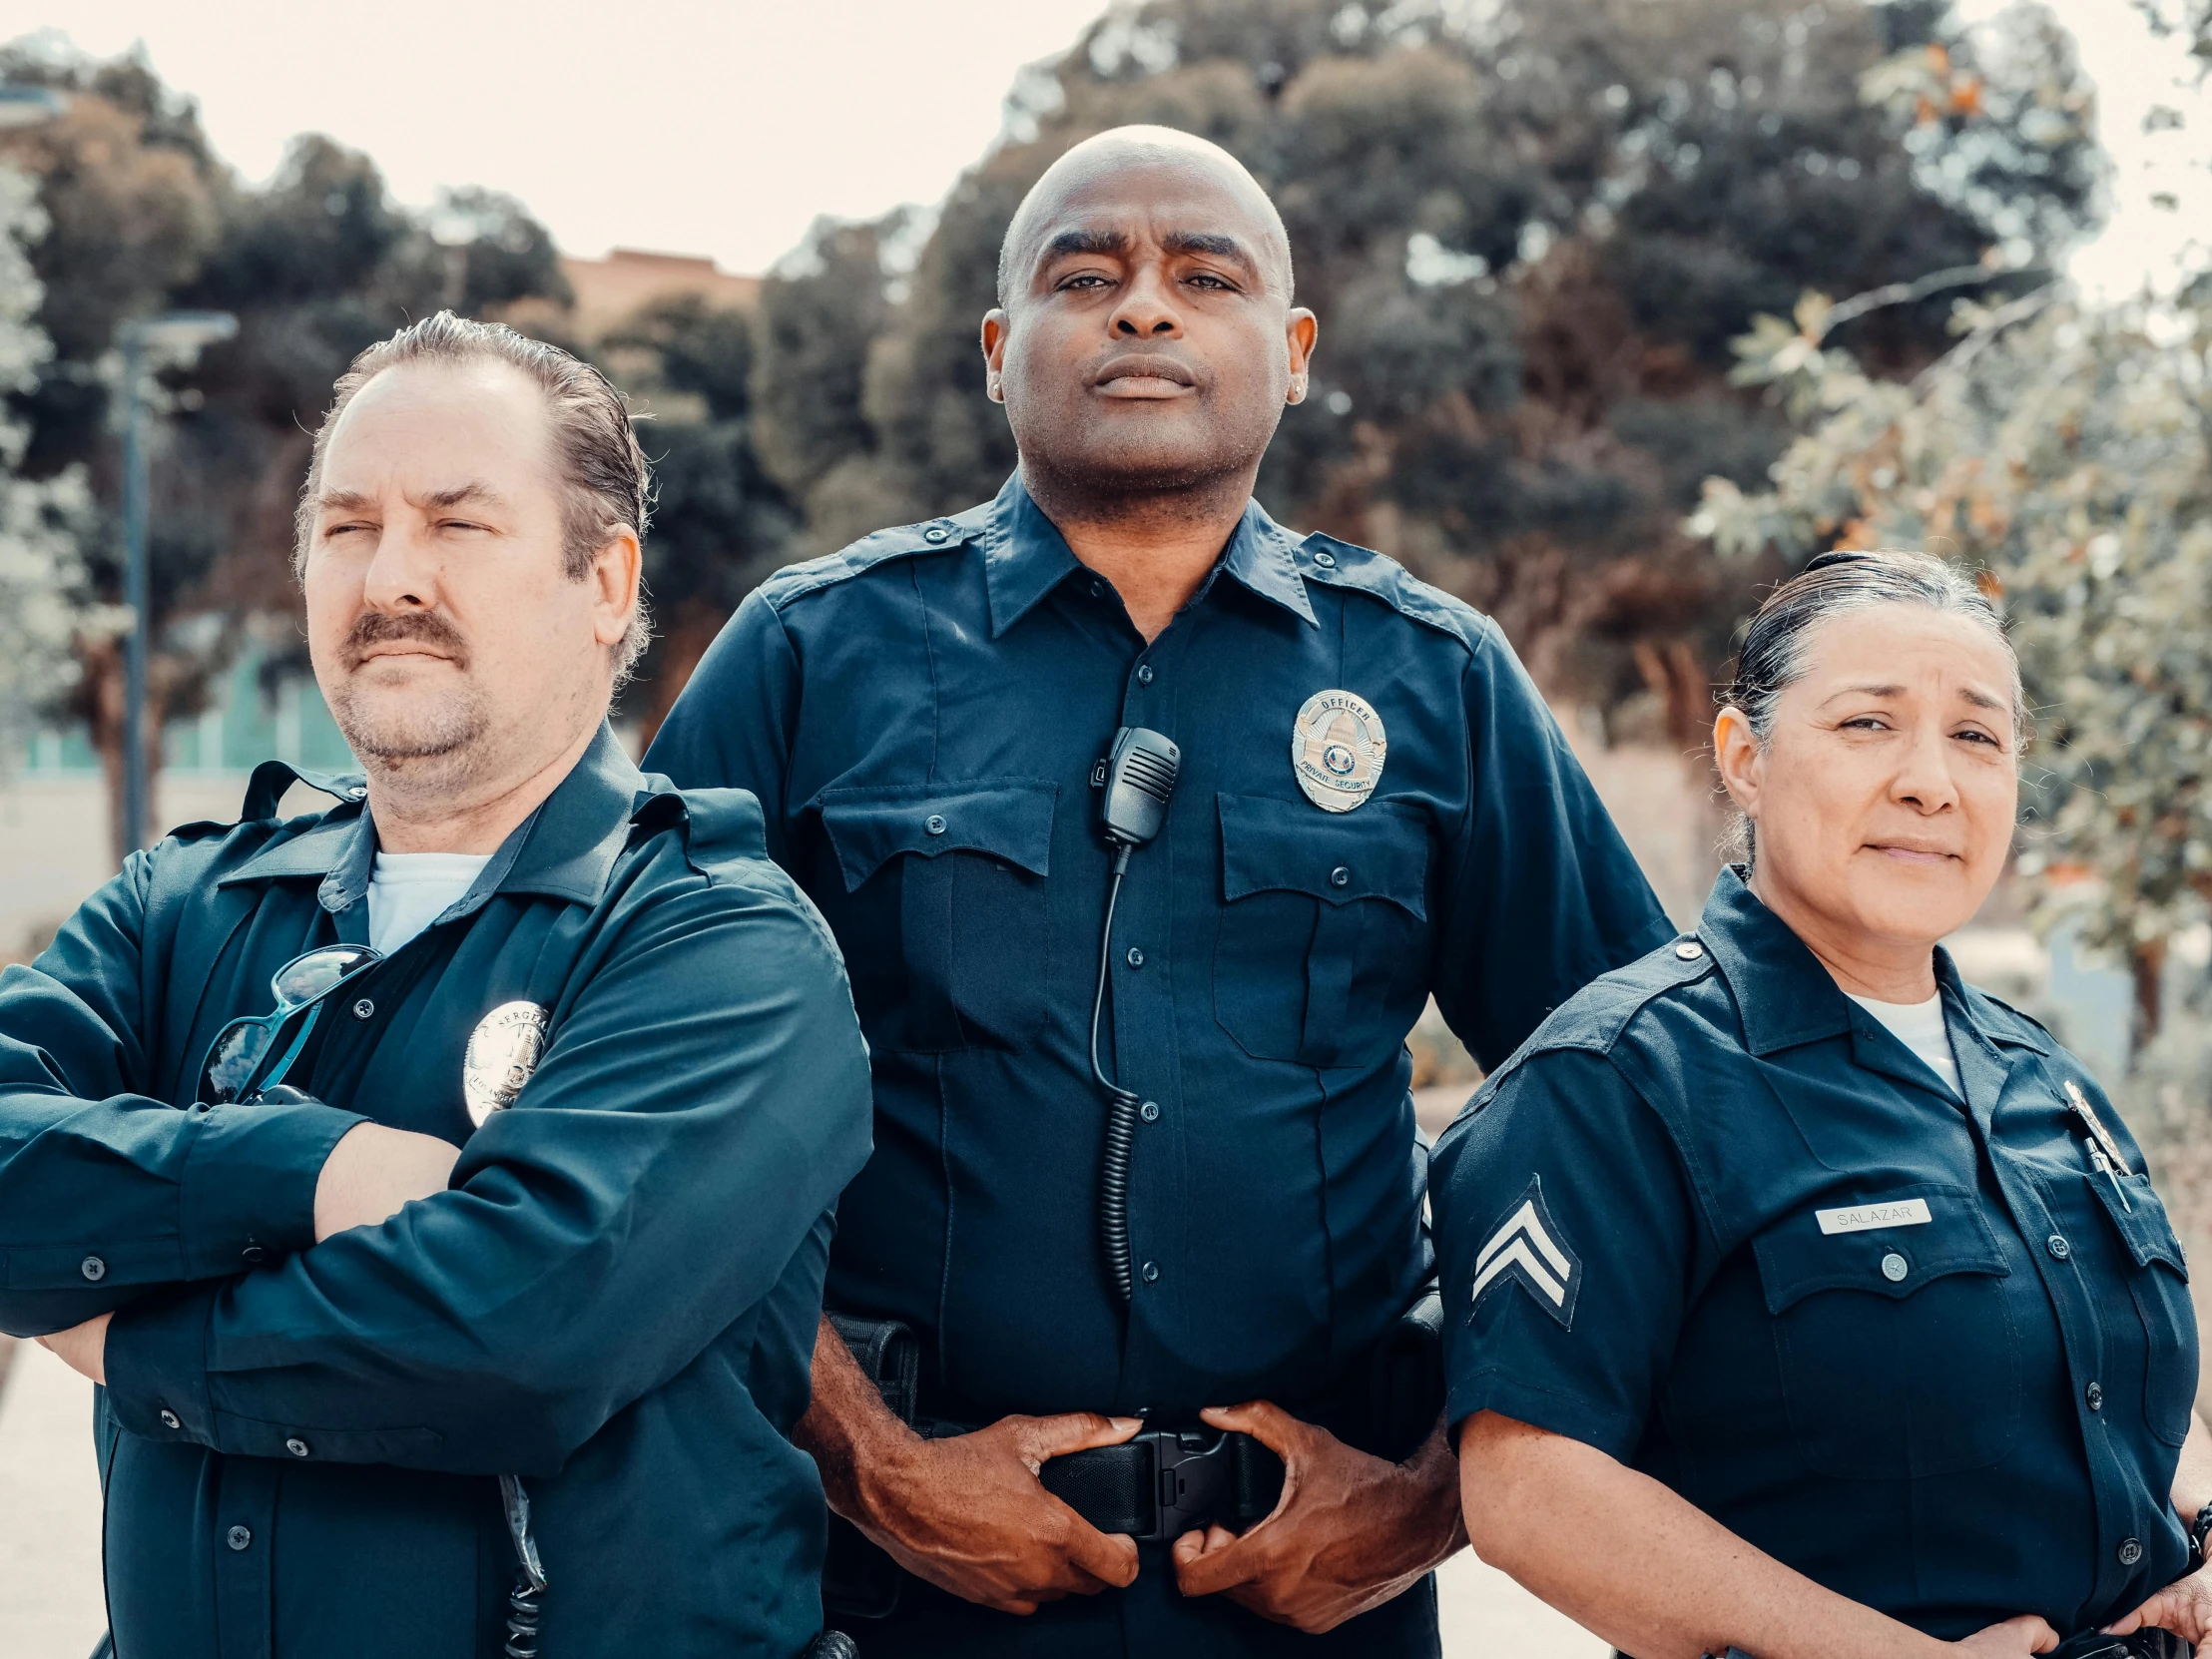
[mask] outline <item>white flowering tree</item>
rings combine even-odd
[[[114,633],[122,620],[90,602],[73,526],[90,505],[80,474],[33,482],[18,473],[29,434],[26,423],[0,400],[0,778],[18,753],[38,713],[66,695],[79,673],[72,647],[87,631]],[[24,253],[47,229],[36,183],[12,168],[0,167],[0,394],[29,390],[51,352],[45,334],[31,321],[44,295]]]

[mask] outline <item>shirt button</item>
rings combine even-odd
[[[242,1259],[250,1265],[260,1264],[265,1258],[265,1249],[257,1244],[250,1244],[242,1250]]]
[[[286,1451],[295,1457],[304,1458],[309,1455],[310,1449],[307,1443],[301,1437],[293,1436],[285,1439],[284,1444]]]
[[[944,834],[947,828],[947,821],[940,815],[931,814],[927,817],[924,824],[925,831],[932,836]]]
[[[1907,1277],[1910,1270],[1908,1261],[1901,1254],[1889,1253],[1883,1258],[1880,1266],[1884,1277],[1893,1283],[1901,1282]]]
[[[1140,1116],[1144,1122],[1151,1123],[1157,1121],[1161,1114],[1161,1109],[1156,1101],[1144,1101],[1140,1107]]]
[[[2100,1411],[2103,1399],[2103,1391],[2099,1382],[2092,1382],[2086,1385],[2084,1396],[2087,1406],[2092,1411]]]
[[[374,1002],[367,998],[361,998],[352,1004],[352,1012],[355,1018],[361,1020],[368,1020],[374,1013]]]
[[[2133,1537],[2129,1537],[2122,1540],[2116,1551],[2117,1558],[2123,1566],[2132,1567],[2140,1561],[2143,1553],[2143,1548],[2139,1540]]]
[[[1337,563],[1336,556],[1325,550],[1314,552],[1313,557],[1315,564],[1324,568],[1334,568]]]
[[[159,1413],[160,1420],[167,1428],[174,1429],[181,1429],[181,1419],[174,1411],[165,1407]]]
[[[1143,951],[1139,947],[1131,946],[1126,953],[1126,961],[1131,968],[1141,968],[1145,959]]]
[[[2065,1261],[2070,1257],[2070,1243],[2061,1235],[2053,1234],[2046,1240],[2046,1247],[2049,1254],[2054,1260]]]
[[[80,1271],[83,1278],[89,1282],[99,1282],[104,1278],[108,1270],[104,1260],[97,1256],[89,1255],[80,1263]]]
[[[1686,961],[1699,959],[1704,953],[1703,945],[1694,940],[1687,940],[1675,945],[1675,953],[1679,959]]]
[[[949,533],[943,526],[933,526],[924,532],[924,540],[933,544],[941,543],[948,538]]]
[[[1155,677],[1153,667],[1148,664],[1142,664],[1137,668],[1136,675],[1138,683],[1143,686],[1148,686],[1152,684]]]
[[[1089,593],[1092,598],[1101,598],[1104,594],[1104,585],[1102,581],[1094,579],[1089,584]]]
[[[1147,1261],[1142,1267],[1141,1274],[1143,1281],[1148,1284],[1156,1283],[1160,1276],[1160,1269],[1156,1263]]]
[[[249,1548],[252,1542],[252,1533],[245,1525],[235,1525],[228,1529],[227,1540],[230,1548],[236,1551],[243,1551]]]

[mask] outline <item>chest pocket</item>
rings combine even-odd
[[[2198,1381],[2198,1334],[2187,1285],[2186,1259],[2169,1220],[2146,1175],[2127,1175],[2114,1182],[2099,1176],[2086,1178],[2132,1259],[2129,1289],[2146,1337],[2144,1408],[2147,1425],[2160,1439],[2179,1447],[2187,1437]]]
[[[1306,803],[1224,794],[1219,797],[1225,901],[1213,960],[1216,1019],[1250,1056],[1324,1066],[1375,1064],[1390,1056],[1418,1016],[1426,990],[1429,946],[1425,901],[1428,843],[1423,823],[1413,812],[1374,801],[1347,815],[1328,815]]]
[[[1926,1224],[1824,1235],[1813,1209],[1801,1210],[1753,1242],[1776,1348],[1781,1383],[1792,1431],[1810,1468],[1844,1479],[1914,1479],[1985,1467],[2001,1460],[2017,1436],[2021,1412],[2017,1336],[2004,1296],[2009,1268],[1972,1190],[1925,1184],[1871,1194],[1859,1207],[1921,1198],[1932,1216]]]
[[[821,812],[834,866],[814,888],[844,949],[858,1011],[871,1044],[895,1050],[928,1052],[1018,1047],[1038,1035],[1050,1003],[1045,888],[1057,786],[1049,781],[996,780],[826,791]]]

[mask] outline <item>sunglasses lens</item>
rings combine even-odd
[[[280,1007],[290,1007],[311,1001],[324,994],[348,974],[366,963],[376,959],[376,953],[365,946],[351,945],[334,945],[306,953],[279,969],[273,979],[272,987]]]
[[[213,1104],[226,1103],[235,1099],[269,1049],[274,1034],[267,1025],[255,1020],[240,1020],[220,1032],[211,1048],[203,1075],[200,1098]]]

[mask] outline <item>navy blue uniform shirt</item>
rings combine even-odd
[[[1266,1395],[1296,1410],[1346,1382],[1430,1270],[1404,1038],[1430,993],[1478,1058],[1501,1060],[1575,987],[1668,936],[1656,900],[1496,626],[1372,551],[1283,530],[1253,504],[1202,589],[1148,646],[1109,584],[1082,566],[1015,478],[993,502],[782,571],[746,600],[678,701],[647,760],[683,785],[739,785],[762,798],[772,851],[822,907],[843,946],[874,1062],[875,1153],[841,1204],[829,1293],[832,1308],[905,1321],[924,1337],[923,1411],[977,1424],[1009,1412],[1132,1411],[1187,1422],[1201,1406]],[[1123,725],[1158,729],[1182,747],[1182,772],[1161,837],[1136,852],[1114,922],[1106,1064],[1143,1099],[1129,1198],[1136,1295],[1126,1317],[1108,1282],[1096,1218],[1105,1110],[1086,1052],[1109,866],[1091,775]],[[1384,724],[1388,753],[1372,800],[1327,813],[1302,794],[1291,760],[1294,718],[1329,689],[1364,698]],[[1120,1616],[1076,1597],[1012,1627]]]
[[[2197,1383],[2197,1343],[2182,1251],[2146,1176],[2094,1170],[2073,1091],[2115,1136],[2130,1173],[2143,1159],[2092,1077],[2035,1022],[1961,982],[1940,948],[1936,966],[1964,1100],[1841,990],[1802,942],[1730,869],[1720,876],[1696,934],[1594,983],[1555,1014],[1438,1141],[1431,1186],[1446,1313],[1450,1421],[1487,1409],[1588,1443],[1658,1479],[1742,1537],[1828,1588],[1946,1640],[2025,1612],[2072,1633],[2119,1617],[2183,1570],[2188,1552],[2169,1494]]]
[[[315,1048],[288,1076],[314,1104],[195,1106],[200,1064],[225,1020],[270,1009],[272,972],[314,945],[364,939],[373,832],[354,780],[335,809],[311,817],[189,827],[141,854],[81,908],[35,965],[0,972],[0,1330],[40,1335],[113,1309],[96,1434],[106,1495],[105,1580],[118,1659],[317,1659],[342,1653],[461,1659],[497,1654],[515,1565],[493,1475],[525,1475],[547,1573],[547,1653],[795,1656],[819,1628],[824,1507],[815,1467],[783,1437],[805,1405],[832,1201],[868,1150],[865,1057],[834,945],[813,908],[764,854],[758,805],[737,793],[677,793],[637,772],[605,729],[459,903],[326,1006]],[[451,1190],[315,1245],[313,1189],[329,1148],[364,1120],[461,1143]],[[463,1049],[479,1019],[514,999],[548,1010],[544,1051],[515,1105],[474,1130],[463,1097]]]

